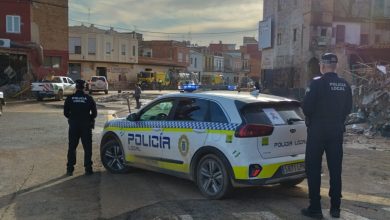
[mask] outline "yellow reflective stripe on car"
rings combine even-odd
[[[153,131],[153,129],[151,128],[128,128],[112,127],[108,127],[103,130],[105,131],[137,131],[142,132]]]
[[[187,173],[189,173],[189,164],[180,164],[172,163],[168,162],[158,161],[158,167],[164,169],[180,172]]]
[[[107,127],[103,130],[106,131],[137,131],[141,132],[152,131],[154,130],[151,128],[129,128],[111,127]],[[194,129],[190,128],[166,128],[162,129],[162,132],[188,132],[186,133],[194,132]],[[206,131],[206,133],[215,134],[220,134],[233,135],[234,133],[234,131],[228,130],[215,130],[205,129]]]
[[[263,169],[262,170],[257,178],[261,179],[266,178],[271,178],[276,172],[280,167],[284,165],[297,163],[304,162],[304,160],[295,160],[297,161],[292,161],[279,163],[273,164],[261,165]],[[232,168],[236,179],[249,179],[249,167],[247,166],[236,166]]]
[[[193,132],[193,129],[191,128],[165,128],[164,127],[163,132]]]
[[[135,163],[142,164],[150,166],[151,165],[151,161],[153,161],[152,165],[158,168],[185,173],[189,173],[189,164],[179,164],[162,161],[152,159],[148,159],[129,154],[130,155],[126,155],[126,161]]]

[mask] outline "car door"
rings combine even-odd
[[[70,85],[67,78],[65,77],[61,77],[63,92],[64,95],[68,95],[69,93],[69,85]]]
[[[68,94],[73,94],[75,91],[75,85],[74,81],[70,78],[67,77],[68,82],[66,90],[67,90],[67,94],[70,95]]]
[[[122,132],[127,134],[122,136],[122,143],[126,144],[125,151],[128,158],[134,158],[135,162],[138,163],[149,166],[159,167],[159,163],[162,156],[162,151],[171,149],[171,138],[162,132],[163,128],[168,121],[169,116],[174,105],[175,99],[163,99],[152,103],[147,106],[138,113],[136,121],[129,122]]]
[[[164,135],[171,137],[171,150],[164,149],[162,153],[165,161],[162,168],[183,173],[188,173],[191,157],[197,149],[203,146],[207,137],[208,127],[209,123],[207,119],[209,116],[209,101],[207,100],[196,98],[182,98],[178,100],[171,122],[167,123],[168,127],[164,127],[163,132]]]

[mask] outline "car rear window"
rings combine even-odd
[[[94,82],[100,80],[105,82],[105,78],[103,77],[93,77],[91,81]]]
[[[304,116],[301,108],[298,103],[269,103],[265,104],[259,103],[260,104],[250,104],[242,108],[241,114],[247,124],[253,124],[278,125],[284,125],[288,124],[292,122],[304,121]]]

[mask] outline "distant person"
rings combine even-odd
[[[340,213],[342,182],[341,175],[342,169],[343,147],[343,134],[345,131],[345,122],[347,115],[351,112],[352,104],[352,97],[351,88],[345,80],[339,77],[335,71],[337,66],[338,60],[337,55],[330,53],[326,53],[321,56],[320,63],[320,70],[323,76],[314,78],[307,90],[303,103],[303,111],[306,117],[307,133],[307,141],[305,159],[305,163],[309,193],[310,203],[309,207],[301,210],[301,213],[306,216],[319,219],[323,218],[321,203],[320,189],[321,183],[321,169],[323,152],[325,152],[330,176],[330,186],[329,195],[331,199],[330,215],[335,218],[340,218]]]
[[[257,80],[255,83],[255,90],[258,90],[260,92],[261,89],[260,84]]]
[[[136,101],[136,109],[139,109],[141,106],[140,99],[142,91],[140,84],[136,84],[134,91],[134,97]]]
[[[68,119],[69,129],[68,135],[69,143],[67,158],[67,175],[72,177],[76,160],[76,149],[79,143],[79,139],[81,138],[82,143],[84,150],[84,159],[85,175],[93,175],[92,162],[92,129],[94,129],[95,118],[97,117],[97,113],[96,104],[93,98],[87,94],[84,93],[85,84],[85,80],[76,80],[76,90],[75,94],[67,97],[64,104],[64,116]]]
[[[158,85],[159,91],[163,90],[162,89],[162,85],[163,81],[160,79],[159,78]]]

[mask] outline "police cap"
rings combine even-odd
[[[84,89],[85,87],[85,81],[80,79],[79,79],[75,81],[76,85],[76,89]]]
[[[336,55],[332,53],[325,53],[321,56],[320,63],[323,64],[334,64],[338,63],[338,59]]]

